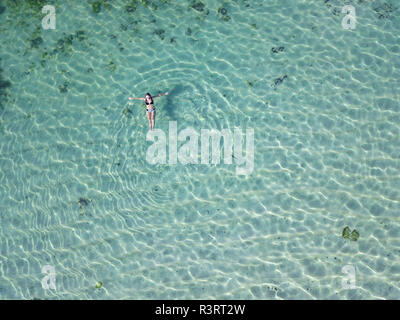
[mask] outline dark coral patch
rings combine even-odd
[[[78,201],[78,202],[81,206],[85,206],[89,205],[89,200],[84,198],[80,198]]]
[[[11,86],[11,82],[7,80],[1,80],[0,78],[0,95],[4,94],[2,93],[2,89],[3,90],[10,87]]]
[[[222,15],[227,15],[227,9],[226,9],[222,7],[218,9],[218,13],[220,13]]]
[[[91,4],[93,12],[95,13],[99,13],[101,10],[101,2],[95,2]]]
[[[41,37],[37,37],[35,38],[31,40],[30,39],[31,48],[37,48],[43,43],[43,39]]]
[[[165,36],[164,37],[165,33],[165,30],[161,29],[155,29],[153,33],[159,36],[161,40],[164,40]]]
[[[337,8],[335,8],[332,10],[332,14],[336,16],[340,16],[341,14],[341,10]]]
[[[389,18],[394,11],[396,9],[389,3],[384,3],[380,6],[373,9],[376,13],[379,19],[385,19]]]
[[[273,83],[272,87],[275,88],[282,83],[283,83],[283,81],[289,76],[285,75],[284,76],[274,79],[274,83]]]
[[[128,13],[132,13],[132,12],[136,11],[136,5],[132,4],[128,4],[125,8]]]
[[[79,198],[78,202],[80,206],[81,211],[84,207],[86,207],[90,204],[91,200],[84,198],[80,197],[82,198]]]
[[[59,89],[61,93],[65,93],[68,92],[68,84],[69,83],[65,82],[63,84],[59,86]]]
[[[202,2],[198,1],[198,2],[193,3],[190,7],[197,11],[202,12],[204,11],[205,6]]]
[[[218,9],[218,13],[221,15],[221,19],[225,21],[228,21],[232,18],[226,13],[228,13],[227,9],[223,7],[221,7]]]
[[[75,37],[76,38],[80,41],[82,41],[86,39],[86,36],[84,31],[80,30],[76,32]]]
[[[46,5],[47,0],[46,2],[46,0],[28,0],[26,1],[27,3],[31,8],[40,9],[45,5]]]
[[[278,53],[284,51],[285,48],[281,46],[281,47],[278,48],[274,47],[271,48],[271,52],[274,53]]]

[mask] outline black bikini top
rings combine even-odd
[[[153,103],[153,99],[151,99],[151,102],[148,102],[145,98],[145,104],[148,105],[152,105]]]

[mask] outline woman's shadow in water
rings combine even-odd
[[[177,119],[177,113],[180,113],[176,110],[183,104],[176,104],[176,98],[174,103],[174,97],[178,97],[180,94],[191,89],[190,88],[189,86],[177,85],[170,91],[169,91],[167,96],[166,97],[167,99],[165,107],[163,108],[167,114],[167,116],[173,119]]]

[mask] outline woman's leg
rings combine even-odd
[[[156,111],[154,110],[151,114],[152,128],[153,129],[154,129],[155,121],[155,115]]]
[[[152,129],[151,118],[151,113],[147,111],[146,110],[146,114],[149,122],[150,131]]]

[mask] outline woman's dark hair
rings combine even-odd
[[[151,95],[149,94],[151,93],[146,93],[145,97],[147,97],[147,95],[150,96],[151,102],[152,103],[154,103],[154,101]]]

